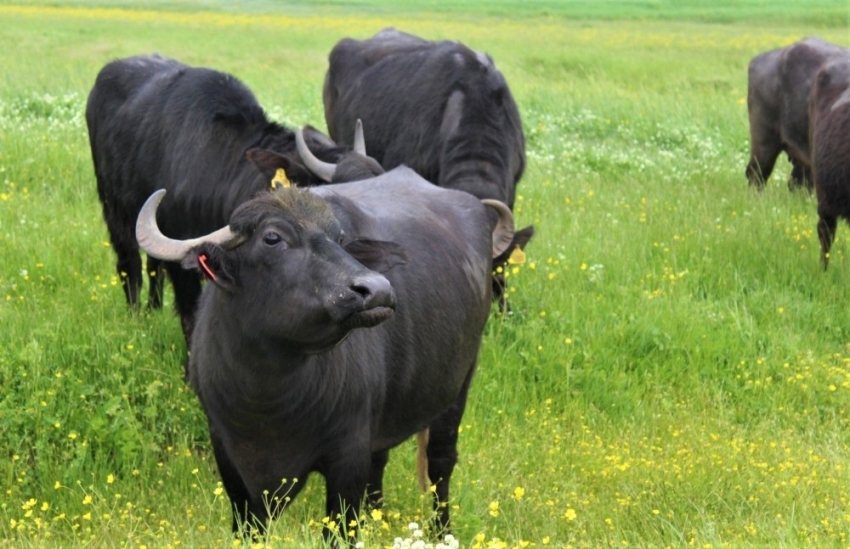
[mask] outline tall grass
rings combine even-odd
[[[83,116],[85,98],[100,67],[114,58],[151,51],[233,73],[251,87],[270,114],[286,124],[323,126],[321,84],[330,47],[343,36],[365,37],[390,24],[430,38],[452,38],[490,53],[506,76],[523,114],[529,160],[516,208],[518,224],[534,223],[538,230],[525,263],[510,268],[512,315],[491,317],[460,438],[461,459],[453,481],[453,530],[464,547],[760,547],[847,546],[850,373],[849,255],[842,225],[828,272],[819,270],[814,197],[786,189],[784,159],[763,193],[747,188],[746,64],[756,53],[814,34],[847,45],[843,6],[832,3],[636,3],[468,3],[440,12],[418,3],[244,3],[237,9],[223,3],[157,2],[158,11],[98,8],[98,4],[0,6],[0,403],[0,480],[0,545],[15,547],[231,547],[229,509],[210,453],[203,413],[181,377],[185,352],[177,320],[170,310],[132,315],[125,306],[98,203]],[[413,476],[413,447],[407,443],[393,452],[386,480],[386,508],[366,518],[365,546],[388,547],[428,517],[428,501],[418,493]],[[323,480],[311,476],[304,491],[271,530],[271,546],[318,546],[323,517]]]

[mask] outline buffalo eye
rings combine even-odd
[[[280,244],[283,240],[279,234],[275,232],[270,231],[263,234],[263,242],[267,245],[272,246]]]

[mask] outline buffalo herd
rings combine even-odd
[[[525,162],[525,143],[519,112],[504,78],[489,57],[453,41],[431,42],[390,29],[362,42],[344,41],[334,50],[324,92],[330,137],[311,127],[290,129],[268,119],[251,91],[232,75],[188,65],[154,54],[112,61],[99,72],[87,103],[86,116],[99,195],[128,305],[138,308],[143,280],[140,250],[146,251],[150,308],[162,305],[163,275],[167,272],[189,353],[185,374],[207,415],[214,455],[233,510],[233,529],[264,525],[302,486],[287,487],[286,498],[274,499],[284,479],[303,479],[314,470],[325,476],[328,517],[355,520],[364,495],[372,505],[381,505],[383,472],[391,448],[417,434],[420,482],[433,486],[437,532],[449,531],[449,482],[457,459],[458,431],[492,299],[504,304],[504,280],[497,277],[512,252],[527,245],[534,228],[515,231],[511,209]],[[385,89],[389,80],[411,83],[409,88]]]
[[[506,311],[504,265],[529,243],[535,228],[514,229],[512,212],[517,186],[526,168],[525,139],[519,111],[505,79],[490,56],[454,41],[430,41],[389,28],[366,40],[342,39],[332,49],[322,92],[328,135],[311,126],[291,129],[269,119],[251,91],[232,75],[152,54],[111,61],[100,71],[87,101],[86,116],[97,187],[126,300],[139,309],[145,271],[148,276],[148,308],[162,307],[164,277],[170,280],[189,355],[185,375],[206,413],[214,457],[232,506],[234,531],[260,531],[304,486],[289,482],[318,471],[326,480],[326,515],[347,525],[356,520],[362,504],[381,506],[383,475],[390,449],[417,434],[419,478],[433,489],[437,533],[449,528],[449,482],[457,460],[458,431],[493,299]],[[761,190],[783,150],[793,165],[788,186],[813,188],[817,196],[822,266],[826,268],[838,218],[850,219],[850,50],[812,37],[757,56],[749,63],[748,101],[751,153],[745,177]],[[148,256],[144,270],[140,250]]]

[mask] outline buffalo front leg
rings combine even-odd
[[[174,293],[175,307],[180,317],[182,327],[187,348],[191,348],[191,340],[198,300],[202,290],[202,284],[199,275],[195,272],[184,270],[179,263],[165,262],[165,268],[171,281]]]
[[[782,149],[780,142],[771,142],[770,137],[758,136],[754,131],[751,135],[752,149],[751,156],[745,172],[747,178],[750,184],[761,190],[770,176],[774,167],[776,160]]]
[[[132,308],[139,308],[139,295],[141,291],[142,283],[142,264],[139,250],[137,246],[132,244],[121,242],[114,238],[112,244],[115,250],[117,257],[116,269],[124,291],[127,302]]]
[[[821,246],[821,263],[824,270],[828,268],[829,257],[831,246],[834,240],[835,233],[837,226],[837,218],[833,216],[828,216],[821,213],[819,219],[817,226],[818,234]]]
[[[324,531],[324,538],[336,546],[335,535],[353,543],[358,525],[361,502],[366,492],[370,478],[371,460],[368,448],[360,448],[358,452],[352,447],[348,447],[345,457],[341,456],[331,462],[324,475],[326,480],[326,515],[329,520]],[[334,531],[330,525],[335,525],[339,528]]]
[[[245,530],[249,528],[250,515],[249,510],[250,494],[236,468],[228,456],[221,442],[215,434],[211,432],[211,441],[217,466],[226,492],[230,500],[233,515],[232,526],[232,531],[237,534],[241,529]]]

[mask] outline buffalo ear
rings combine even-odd
[[[311,150],[315,150],[320,148],[329,149],[337,148],[339,145],[332,140],[331,138],[314,127],[310,125],[306,125],[301,129],[306,142]]]
[[[295,184],[306,184],[311,181],[313,176],[305,166],[291,157],[268,149],[252,148],[245,152],[246,159],[253,164],[259,171],[269,182],[269,186],[272,186],[272,180],[276,177],[278,169],[283,169],[288,180]]]
[[[192,249],[180,263],[183,268],[189,270],[198,270],[205,279],[213,283],[226,292],[232,292],[236,286],[235,271],[235,265],[231,255],[219,246],[212,244],[204,243]]]
[[[259,171],[271,181],[278,169],[282,169],[286,172],[289,172],[291,168],[291,160],[286,156],[267,149],[253,148],[246,151],[245,155],[248,161],[255,165]]]
[[[534,234],[534,226],[531,225],[515,232],[513,239],[507,250],[493,260],[494,269],[504,265],[510,257],[517,249],[524,250],[526,246]]]
[[[343,245],[344,250],[367,268],[380,273],[384,273],[396,266],[406,264],[408,260],[407,254],[401,246],[393,242],[372,240],[368,239],[356,239]]]
[[[514,241],[515,245],[521,249],[525,249],[526,246],[531,238],[533,237],[535,230],[533,224],[515,232],[514,237]]]

